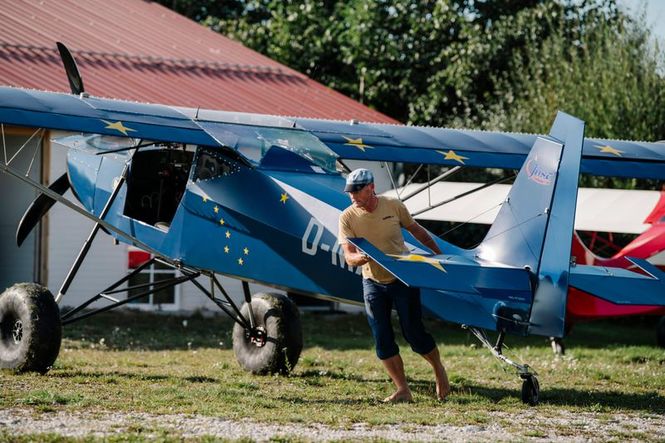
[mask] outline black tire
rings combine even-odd
[[[243,369],[255,374],[288,374],[296,365],[303,347],[303,337],[299,311],[295,303],[283,294],[261,293],[252,296],[252,309],[254,316],[255,326],[265,332],[266,340],[257,342],[252,340],[249,334],[241,325],[236,323],[233,330],[233,347],[236,358]],[[247,319],[250,311],[246,302],[240,311]]]
[[[59,309],[50,291],[46,288],[34,283],[19,283],[5,290],[0,296],[0,367],[11,369],[17,372],[33,372],[46,373],[54,363],[59,353],[61,343],[62,331]]]
[[[539,402],[539,385],[538,381],[536,377],[532,375],[524,376],[522,387],[521,398],[524,404],[528,404],[532,406],[536,406]]]
[[[656,331],[656,337],[658,346],[662,348],[665,348],[665,316],[660,319],[660,320],[657,326]]]

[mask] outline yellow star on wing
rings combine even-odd
[[[465,165],[464,160],[470,159],[468,158],[460,155],[456,153],[452,149],[447,152],[446,152],[438,150],[436,151],[443,155],[446,160],[453,160]]]
[[[372,149],[374,148],[370,146],[363,143],[362,138],[359,138],[355,139],[344,136],[343,136],[347,141],[348,142],[343,145],[347,145],[355,147],[359,149],[364,152],[365,152],[365,148],[369,148]]]
[[[227,244],[224,248],[224,252],[228,254],[230,250],[229,246]]]
[[[621,154],[625,151],[621,151],[608,145],[604,145],[606,146],[596,146],[596,148],[600,150],[601,153],[608,153],[612,154],[616,156],[621,156]]]
[[[282,195],[281,193],[280,202],[282,202],[284,205],[289,198],[289,197],[287,193],[283,193]]]
[[[122,121],[112,122],[101,119],[107,126],[104,128],[109,129],[113,129],[118,131],[124,135],[128,135],[127,133],[128,131],[135,132],[137,131],[123,125]]]
[[[420,262],[429,264],[433,266],[439,270],[443,272],[447,272],[443,267],[440,262],[440,261],[434,258],[427,257],[420,255],[415,254],[401,255],[387,254],[390,256],[400,261]]]

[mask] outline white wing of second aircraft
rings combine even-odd
[[[656,191],[626,190],[586,188],[579,188],[575,225],[575,230],[638,234],[648,229],[651,225],[643,223],[648,214],[652,211],[659,199],[660,193]],[[440,182],[404,201],[407,208],[418,219],[457,222],[462,223],[467,222],[485,224],[492,224],[511,186],[507,185],[497,184],[432,209],[427,208],[479,187],[483,183]],[[422,186],[422,184],[411,184],[398,192],[403,198]],[[383,194],[395,196],[396,192],[392,190]]]

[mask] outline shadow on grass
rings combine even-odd
[[[216,384],[222,381],[215,378],[203,376],[192,376],[182,377],[171,375],[137,373],[120,371],[99,372],[93,371],[89,372],[65,370],[57,370],[50,372],[50,376],[56,378],[61,378],[65,379],[78,377],[86,379],[93,379],[102,381],[106,379],[122,378],[134,380],[157,382],[168,380],[181,380],[190,383],[211,383]]]
[[[570,388],[545,387],[541,386],[540,397],[540,403],[544,405],[553,405],[567,407],[578,407],[601,412],[609,412],[619,409],[623,409],[660,414],[665,414],[665,398],[655,392],[641,393],[627,393],[616,391],[608,391],[602,392],[581,390]],[[521,398],[521,383],[517,382],[514,390],[499,388],[494,388],[466,383],[461,386],[452,386],[453,391],[450,398],[454,403],[471,403],[475,401],[468,395],[483,397],[493,402],[497,402],[510,397]],[[429,383],[423,383],[420,387],[429,387]]]
[[[95,317],[95,321],[84,320],[64,327],[64,338],[75,341],[84,346],[103,341],[110,350],[183,350],[201,348],[230,349],[233,323],[225,317],[205,318],[201,316],[183,317],[142,312],[117,311],[101,314]],[[362,350],[373,349],[371,333],[364,314],[342,314],[330,315],[307,312],[302,315],[303,334],[306,347],[319,347],[329,350]],[[655,346],[655,329],[658,317],[643,317],[628,319],[607,320],[576,325],[571,335],[565,339],[567,350],[582,347],[594,349],[616,348],[626,346]],[[424,323],[440,346],[453,345],[471,346],[480,344],[472,334],[456,325],[436,320],[427,319]],[[513,350],[527,347],[546,348],[550,346],[547,338],[536,336],[508,336],[506,342]],[[395,318],[394,329],[401,348],[409,349],[401,337],[399,326]],[[490,337],[496,337],[496,333],[489,333]]]

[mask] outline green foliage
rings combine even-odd
[[[299,0],[253,0],[216,3],[202,0],[161,0],[216,30],[337,90],[401,121],[412,124],[543,133],[549,128],[557,110],[564,110],[587,121],[587,136],[603,138],[627,138],[653,141],[665,139],[665,55],[652,40],[644,17],[630,18],[617,8],[616,0],[435,0]],[[657,183],[584,177],[582,184],[586,186],[660,188]]]

